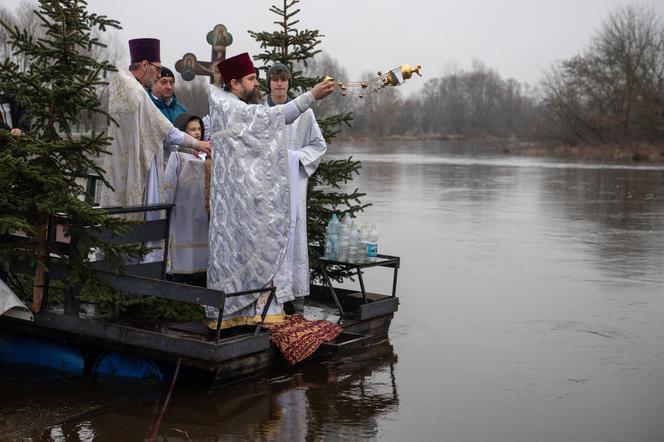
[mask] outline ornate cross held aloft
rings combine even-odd
[[[232,36],[223,24],[218,24],[206,35],[206,40],[212,47],[210,62],[198,61],[196,57],[193,53],[187,53],[179,60],[175,63],[175,70],[181,73],[181,77],[187,81],[193,80],[197,74],[210,77],[210,83],[222,87],[222,81],[221,76],[216,68],[216,64],[225,59],[226,53],[226,47],[231,45],[233,40]]]

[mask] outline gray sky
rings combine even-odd
[[[581,51],[609,12],[620,6],[635,3],[653,6],[664,19],[664,1],[646,0],[631,2],[620,0],[428,0],[336,0],[332,2],[302,0],[299,4],[300,28],[319,29],[325,36],[320,47],[347,69],[350,80],[365,80],[359,75],[367,71],[384,71],[402,64],[421,64],[426,79],[442,75],[450,64],[466,69],[474,58],[481,60],[505,78],[510,77],[533,84],[554,61],[567,58]],[[200,60],[209,60],[210,48],[204,36],[217,23],[225,24],[235,39],[227,51],[227,57],[247,50],[252,55],[260,50],[246,30],[276,30],[276,16],[268,11],[272,4],[282,5],[280,0],[253,0],[249,2],[200,0],[150,2],[138,0],[88,0],[89,9],[119,20],[124,28],[121,34],[122,40],[139,37],[155,37],[161,39],[163,64],[170,67],[186,52],[194,52]],[[415,78],[402,87],[404,93],[417,89],[423,82]],[[22,0],[3,0],[3,6],[14,9]]]

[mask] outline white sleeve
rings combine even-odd
[[[204,129],[204,141],[209,141],[210,139],[210,117],[211,116],[207,115],[202,118]]]
[[[177,189],[180,161],[178,153],[172,153],[169,157],[167,162],[163,180],[162,191],[163,202],[171,205],[174,201],[175,195]]]
[[[283,110],[286,124],[290,124],[298,118],[300,114],[304,112],[312,106],[315,101],[312,92],[306,92],[293,100],[283,105]]]
[[[196,139],[174,127],[169,131],[169,132],[164,142],[164,145],[169,146],[182,146],[191,148],[195,148],[197,145],[197,141]]]
[[[307,144],[300,149],[296,151],[300,162],[306,174],[310,177],[316,170],[321,160],[327,149],[326,142],[313,114],[313,112],[308,112],[311,114],[311,118],[309,122],[310,126],[309,137]]]

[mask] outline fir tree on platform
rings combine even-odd
[[[72,128],[81,117],[99,114],[108,115],[100,106],[97,89],[105,83],[106,73],[117,69],[108,61],[96,59],[89,55],[92,49],[106,46],[95,35],[109,28],[119,28],[119,22],[87,11],[85,0],[41,0],[34,12],[39,19],[45,32],[43,37],[34,38],[29,28],[24,30],[0,20],[0,24],[5,28],[13,51],[27,60],[27,69],[22,69],[8,57],[0,65],[0,93],[12,97],[32,119],[32,129],[22,136],[14,136],[4,129],[0,133],[0,236],[22,232],[30,239],[18,245],[0,240],[0,270],[7,270],[10,264],[19,261],[35,266],[33,297],[33,311],[39,312],[48,278],[49,259],[58,255],[64,261],[67,278],[64,289],[90,282],[92,275],[88,254],[93,247],[103,249],[107,260],[118,265],[128,256],[135,256],[141,249],[137,246],[116,246],[96,238],[93,229],[84,226],[105,226],[119,234],[127,229],[125,222],[109,216],[102,210],[96,209],[83,199],[86,175],[93,174],[103,177],[104,172],[93,159],[104,152],[110,140],[105,132],[74,136]],[[64,228],[64,234],[73,239],[70,244],[55,241],[56,224]]]

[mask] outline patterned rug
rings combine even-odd
[[[338,335],[342,332],[342,327],[329,321],[319,320],[307,320],[300,314],[296,314],[286,318],[283,322],[275,324],[266,324],[263,326],[271,331],[271,340],[290,364],[294,365],[303,360],[315,352],[322,343],[334,341]]]

